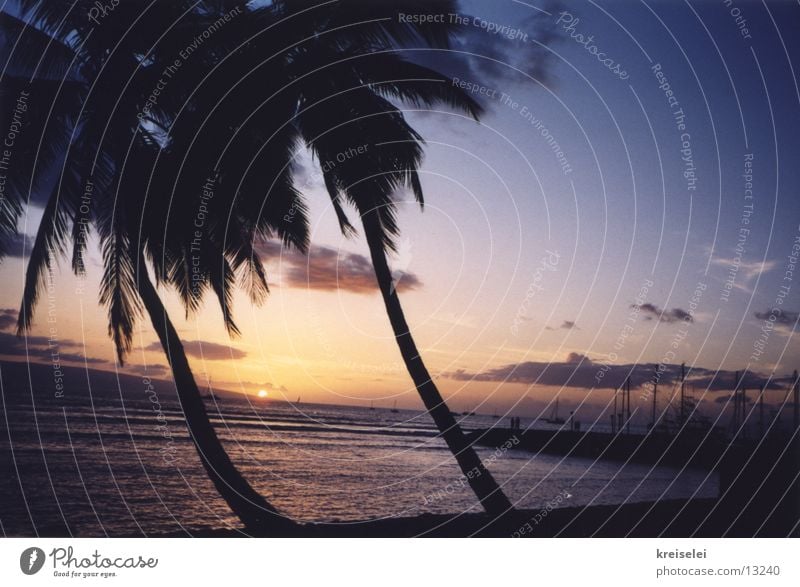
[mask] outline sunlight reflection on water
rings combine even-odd
[[[21,483],[14,472],[0,483],[5,499],[0,515],[6,534],[32,534],[31,515],[40,530],[66,523],[77,535],[153,534],[201,528],[238,526],[204,473],[178,412],[165,410],[172,443],[156,430],[151,412],[126,407],[126,420],[117,404],[108,403],[91,410],[77,406],[66,410],[68,435],[61,408],[37,408],[41,445],[29,408],[8,409],[14,455]],[[246,406],[229,406],[216,427],[236,463],[254,486],[285,514],[302,521],[351,521],[432,513],[479,511],[476,499],[462,478],[459,469],[426,414],[329,406],[304,406],[302,415],[292,406],[271,407],[257,414]],[[676,469],[593,461],[512,450],[491,461],[492,449],[479,449],[494,475],[517,507],[539,509],[565,489],[572,495],[563,505],[612,504],[692,496],[713,497],[717,492],[717,479],[692,469],[679,475]],[[493,425],[495,419],[476,415],[465,422],[467,428]],[[164,446],[174,446],[169,459],[164,459]]]

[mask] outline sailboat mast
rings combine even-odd
[[[656,423],[656,417],[657,397],[658,375],[658,368],[656,367],[654,372],[653,387],[653,392],[652,415],[652,428],[655,429]]]
[[[685,375],[686,377],[685,368],[685,363],[681,363],[681,384],[680,407],[680,424],[682,428],[685,421]]]
[[[626,377],[626,382],[626,433],[630,434],[631,411],[630,404],[630,377]]]
[[[618,412],[617,403],[617,397],[619,394],[620,389],[615,389],[614,394],[614,412],[612,416],[612,433],[616,433],[617,423],[617,416]],[[623,399],[624,402],[624,396]]]

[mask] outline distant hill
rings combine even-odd
[[[57,371],[52,364],[0,361],[0,378],[4,403],[14,405],[40,403],[64,405],[94,401],[119,402],[121,398],[126,402],[148,401],[154,391],[158,396],[158,401],[165,404],[178,404],[174,383],[170,380],[118,372],[67,366],[61,366]],[[240,394],[226,390],[214,389],[214,394],[232,399],[241,398]]]

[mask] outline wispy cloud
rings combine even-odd
[[[247,356],[246,352],[240,349],[227,345],[211,342],[199,340],[181,341],[187,355],[209,360],[229,360],[241,359]],[[144,349],[150,351],[163,352],[162,345],[158,342],[153,342]]]
[[[276,392],[282,394],[288,393],[289,389],[285,386],[276,383],[268,382],[236,381],[222,381],[218,384],[226,389],[237,390],[243,388],[247,390],[265,390],[269,392]]]
[[[753,293],[752,284],[759,276],[776,268],[779,264],[778,260],[756,261],[747,261],[745,260],[716,256],[711,259],[711,264],[716,266],[725,268],[729,272],[733,272],[734,278],[732,284],[735,288],[749,293]]]
[[[477,327],[478,321],[476,317],[467,315],[458,315],[454,313],[440,313],[432,316],[432,319],[436,321],[460,327],[473,329]]]
[[[691,313],[680,308],[674,308],[669,310],[665,309],[661,309],[657,306],[651,303],[645,303],[638,306],[646,320],[658,319],[660,322],[669,323],[676,323],[684,321],[691,323],[695,321]],[[638,307],[632,304],[631,308]]]

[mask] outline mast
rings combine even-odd
[[[736,433],[739,423],[740,398],[738,389],[739,387],[740,375],[737,370],[735,373],[735,383],[733,392],[734,396],[734,406],[733,427],[734,433]]]
[[[798,380],[798,371],[794,370],[793,374],[794,386],[793,425],[795,432],[800,426],[800,383]]]
[[[654,431],[656,424],[656,417],[657,397],[658,375],[658,367],[656,366],[654,371],[653,388],[652,418],[652,424],[651,426]]]
[[[746,389],[742,384],[741,395],[741,405],[742,427],[742,436],[746,439],[748,435],[747,433],[748,421],[752,411],[747,409],[747,402]],[[743,371],[742,376],[742,380],[745,374]]]
[[[681,384],[680,407],[680,417],[679,421],[682,428],[685,422],[685,363],[681,363]]]
[[[631,419],[630,400],[630,377],[626,377],[626,398],[627,405],[626,412],[626,433],[630,435],[630,423]]]
[[[617,405],[617,397],[620,391],[619,389],[615,389],[614,394],[614,412],[612,416],[612,434],[616,432],[617,424],[617,416],[618,412]]]

